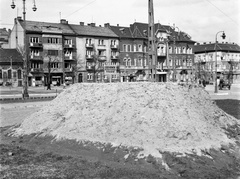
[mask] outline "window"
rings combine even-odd
[[[104,40],[100,39],[99,38],[98,45],[104,45]]]
[[[142,67],[143,66],[143,62],[142,59],[139,59],[139,66]]]
[[[101,56],[105,56],[105,50],[98,50],[98,55]]]
[[[142,52],[142,45],[140,43],[138,46],[138,51],[141,52]]]
[[[127,46],[125,45],[123,45],[123,51],[126,52],[127,52]]]
[[[60,39],[58,38],[48,38],[48,43],[55,44],[59,44],[60,43]]]
[[[131,52],[131,45],[127,45],[127,51],[130,52]]]
[[[0,79],[2,79],[2,69],[0,69]]]
[[[169,53],[172,53],[172,47],[169,47]]]
[[[30,37],[30,43],[39,43],[39,38],[37,37]]]
[[[137,51],[136,46],[136,45],[135,43],[133,47],[135,49],[133,49],[135,53]]]
[[[147,66],[147,61],[148,60],[144,59],[144,66]]]
[[[65,56],[72,56],[72,51],[68,50],[65,50],[64,52]]]
[[[31,56],[40,56],[39,50],[33,49],[35,50],[31,50],[30,52]]]
[[[137,59],[134,59],[134,66],[137,66]]]
[[[186,48],[184,47],[182,47],[182,53],[186,54],[184,53],[186,53]]]
[[[12,70],[10,68],[7,72],[8,76],[8,79],[11,79],[12,77]]]
[[[92,51],[88,50],[86,52],[87,55],[92,55]]]
[[[48,50],[48,55],[54,56],[58,56],[58,50]]]
[[[87,76],[87,80],[92,80],[93,78],[93,77],[92,73],[88,73]]]
[[[131,59],[128,59],[127,67],[128,65],[130,68],[131,64]]]
[[[111,40],[111,45],[116,45],[116,40]]]
[[[59,63],[55,62],[52,62],[51,64],[51,68],[59,68]]]
[[[65,45],[72,45],[72,39],[65,39]]]
[[[92,39],[88,39],[87,37],[86,42],[86,44],[90,44],[88,45],[92,44]]]
[[[41,68],[41,66],[39,62],[33,62],[35,63],[31,63],[31,68],[37,69],[35,68]]]
[[[18,77],[16,78],[21,79],[22,79],[22,72],[19,68],[17,71],[17,75]]]
[[[117,75],[112,75],[112,79],[117,79]]]

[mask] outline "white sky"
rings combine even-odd
[[[175,24],[181,31],[185,31],[191,36],[193,40],[200,42],[215,42],[215,37],[217,32],[224,30],[226,34],[226,41],[238,43],[240,46],[240,0],[154,0],[154,13],[155,23],[158,22],[165,25],[171,25]],[[36,12],[32,12],[33,0],[26,0],[27,13],[25,18],[28,20],[50,22],[60,22],[60,11],[61,13],[61,18],[67,19],[69,23],[77,24],[81,21],[85,22],[85,24],[94,22],[98,25],[102,25],[107,22],[113,25],[128,26],[136,21],[147,23],[148,21],[148,0],[35,0],[38,8]],[[22,8],[23,10],[22,0],[15,0],[16,7],[13,11],[10,6],[12,0],[0,0],[1,4],[0,5],[0,28],[4,27],[12,29],[13,25],[13,20],[17,15],[22,17]],[[217,39],[221,42],[222,40],[219,33]]]

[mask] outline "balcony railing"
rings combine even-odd
[[[111,59],[113,59],[117,60],[119,57],[120,56],[114,55],[113,56],[112,54]]]
[[[92,59],[93,59],[93,55],[86,55],[86,59],[89,59],[87,60]]]
[[[95,46],[92,44],[87,43],[85,44],[86,48],[93,48]]]
[[[118,45],[114,44],[116,45],[112,45],[110,46],[111,48],[112,49],[118,49]]]
[[[64,48],[75,48],[75,45],[71,44],[64,44]]]
[[[43,60],[42,56],[30,55],[30,59],[33,60],[41,60],[42,61]]]
[[[87,65],[86,68],[86,70],[94,70],[95,68],[95,66],[91,66]]]
[[[64,58],[66,60],[75,60],[75,57],[72,55],[69,56],[65,55]]]
[[[43,68],[31,68],[31,72],[36,73],[43,73],[44,72]]]
[[[106,56],[99,56],[99,60],[102,61],[106,61]]]
[[[164,52],[157,52],[157,56],[166,56],[166,53]]]
[[[29,45],[29,47],[36,48],[42,48],[43,47],[42,43],[36,43],[30,42]]]

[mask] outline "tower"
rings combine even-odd
[[[156,81],[156,53],[155,36],[154,18],[153,0],[148,0],[148,61],[150,69],[151,77],[150,81]]]

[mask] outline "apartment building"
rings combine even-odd
[[[84,26],[84,22],[80,22],[80,25],[71,25],[71,27],[77,35],[76,41],[77,53],[77,67],[78,71],[77,76],[77,82],[110,82],[119,81],[120,77],[119,76],[119,60],[118,58],[119,54],[118,47],[119,43],[119,39],[117,35],[112,31],[108,28],[100,26],[96,26],[96,23],[90,23]],[[115,68],[114,72],[108,72],[107,68]]]
[[[218,78],[222,77],[226,78],[230,73],[233,81],[239,81],[240,79],[240,47],[238,44],[234,43],[223,42],[221,43],[213,43],[209,42],[211,43],[202,43],[204,44],[197,43],[194,45],[195,61],[196,76],[198,76],[198,78],[205,78],[207,81],[212,82],[214,81],[216,72],[217,72],[217,76]]]
[[[190,36],[183,32],[178,32],[173,29],[173,27],[168,26],[157,23],[155,25],[156,47],[157,45],[156,56],[157,56],[156,63],[156,81],[160,82],[171,81],[183,81],[192,80],[194,77],[192,66],[194,62],[194,55],[192,49],[194,45],[195,41],[192,41]],[[147,48],[148,46],[148,42],[147,38],[148,32],[148,24],[136,22],[129,27],[115,26],[110,26],[111,30],[115,32],[119,36],[120,40],[120,57],[121,81],[140,81],[149,80],[151,73],[149,65]]]

